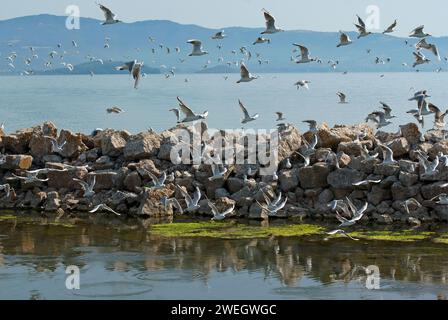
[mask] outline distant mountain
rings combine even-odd
[[[174,67],[177,73],[201,72],[202,73],[239,71],[235,65],[229,66],[225,63],[240,61],[246,57],[239,51],[244,45],[253,57],[245,63],[253,73],[274,72],[334,72],[327,61],[338,61],[335,71],[366,72],[413,71],[412,67],[404,67],[403,63],[412,66],[415,39],[407,39],[409,43],[405,44],[406,39],[382,34],[375,34],[358,40],[355,33],[349,33],[354,43],[348,47],[336,48],[339,38],[338,32],[289,31],[267,36],[272,43],[251,45],[263,29],[257,28],[229,27],[224,29],[228,37],[222,40],[212,40],[211,36],[218,30],[192,25],[185,25],[163,20],[152,20],[103,26],[98,19],[82,18],[80,30],[69,30],[65,28],[66,17],[47,15],[35,15],[0,21],[0,73],[10,72],[19,73],[25,70],[32,70],[39,74],[46,69],[45,62],[52,60],[52,69],[45,74],[58,74],[67,72],[61,66],[62,61],[75,65],[74,73],[88,72],[94,67],[96,73],[108,72],[110,67],[123,61],[143,60],[147,69],[146,73],[165,72]],[[296,64],[291,61],[291,56],[299,54],[293,51],[293,43],[299,43],[309,47],[312,56],[320,58],[323,63]],[[199,57],[188,57],[192,47],[185,42],[193,38],[202,40],[204,48],[210,54]],[[429,52],[425,50],[425,55],[433,62],[418,68],[423,71],[431,71],[443,65]],[[430,38],[429,41],[437,44],[442,54],[448,51],[448,38]],[[17,53],[14,70],[9,66],[6,58],[12,51]],[[37,55],[28,67],[24,61],[32,56],[30,45],[34,48]],[[90,63],[97,57],[109,62],[101,66]],[[375,63],[376,56],[385,62],[389,57],[390,63]],[[49,54],[53,50],[59,54],[51,60]],[[105,37],[110,37],[109,48],[105,48]],[[72,46],[72,39],[77,43],[77,47]],[[222,49],[217,48],[218,43],[222,45]],[[149,36],[156,40],[151,43]],[[176,46],[180,51],[176,52]]]

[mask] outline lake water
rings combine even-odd
[[[164,238],[153,234],[139,223],[111,221],[109,217],[106,224],[97,215],[87,220],[67,219],[55,223],[53,219],[43,218],[16,219],[10,216],[0,221],[0,299],[435,299],[448,296],[448,257],[445,246],[427,242],[416,244],[352,241],[345,239],[334,239],[324,242],[282,237],[267,239],[233,240],[198,238]],[[380,276],[379,289],[373,290],[366,287],[366,273],[355,271],[357,267],[366,267],[373,264],[379,267]],[[75,264],[80,270],[80,290],[70,290],[66,288],[66,267]]]
[[[398,124],[410,122],[414,118],[404,112],[415,107],[414,103],[407,100],[417,90],[428,89],[433,103],[444,109],[448,100],[448,92],[445,87],[448,79],[448,73],[386,73],[384,77],[374,73],[356,73],[344,75],[339,73],[303,74],[262,74],[261,78],[250,83],[236,84],[239,74],[229,74],[226,81],[221,74],[203,74],[181,75],[167,79],[162,75],[150,75],[142,80],[139,90],[134,90],[132,78],[126,75],[86,76],[38,76],[24,77],[14,76],[0,77],[0,121],[6,122],[6,132],[12,132],[17,129],[35,125],[51,119],[59,128],[70,129],[79,132],[89,133],[96,128],[105,128],[126,129],[135,134],[150,127],[158,131],[175,126],[175,118],[169,109],[177,106],[176,96],[180,96],[195,112],[209,111],[208,123],[210,128],[231,129],[240,128],[241,113],[238,106],[238,99],[242,100],[251,113],[259,113],[261,118],[249,124],[245,128],[276,128],[274,111],[284,111],[288,121],[299,126],[302,130],[306,128],[300,121],[314,119],[320,122],[325,121],[329,124],[350,124],[362,122],[368,113],[379,108],[379,101],[384,101],[392,107],[397,118],[393,125],[384,130],[396,131]],[[311,81],[310,90],[296,90],[292,83],[305,79]],[[346,92],[350,103],[345,105],[338,104],[337,91]],[[122,107],[127,112],[120,114],[107,114],[105,109],[112,106]],[[427,122],[429,128],[432,119]]]

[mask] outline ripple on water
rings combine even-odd
[[[105,298],[124,297],[128,297],[141,295],[153,291],[153,286],[146,283],[142,283],[129,281],[108,281],[106,282],[92,283],[82,284],[81,290],[73,293],[74,295],[82,297],[91,298]]]

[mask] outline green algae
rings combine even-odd
[[[437,237],[432,239],[433,242],[436,243],[443,244],[447,244],[448,246],[448,233],[443,234],[437,236],[439,237]]]
[[[378,241],[384,241],[407,242],[411,242],[428,240],[436,234],[432,232],[427,232],[411,230],[392,231],[386,230],[379,230],[377,231],[357,231],[349,233],[352,237],[361,239],[365,240]]]
[[[17,217],[13,215],[7,214],[3,215],[0,215],[0,221],[14,220],[18,218]]]
[[[300,224],[264,227],[258,226],[253,226],[229,222],[194,222],[190,223],[178,223],[153,225],[150,231],[152,234],[167,237],[204,237],[230,239],[265,238],[272,236],[287,237],[301,237],[310,236],[322,233],[324,228],[316,225],[306,224]]]

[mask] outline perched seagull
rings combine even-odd
[[[267,10],[263,9],[264,18],[265,18],[266,27],[265,31],[261,32],[261,34],[271,34],[279,32],[280,32],[284,31],[275,27],[275,19]]]
[[[98,4],[100,8],[103,12],[106,20],[102,23],[102,25],[106,25],[113,24],[121,22],[123,22],[115,18],[118,17],[109,9],[106,7],[98,3]]]
[[[227,37],[227,34],[226,36],[223,29],[222,31],[220,31],[214,34],[211,38],[216,40],[217,39],[225,39],[223,38]]]
[[[52,144],[52,152],[55,153],[59,153],[59,154],[63,152],[64,146],[65,146],[67,142],[65,141],[59,144],[57,140],[55,138],[48,136],[43,136],[46,138],[50,139],[50,140]]]
[[[230,214],[234,211],[235,207],[235,203],[229,208],[223,212],[219,212],[219,211],[214,204],[210,201],[207,202],[212,211],[213,215],[214,216],[210,219],[213,220],[214,220],[218,221],[223,220]]]
[[[346,94],[345,94],[341,92],[338,92],[336,93],[339,98],[340,99],[339,104],[347,104],[348,102],[346,100]]]
[[[424,38],[420,40],[415,46],[417,50],[422,49],[426,49],[430,51],[436,56],[439,61],[441,61],[441,59],[438,48],[435,44],[431,44],[427,43],[426,38]]]
[[[294,84],[297,88],[298,91],[300,87],[302,87],[308,90],[309,90],[309,88],[308,84],[312,83],[311,82],[307,80],[300,80]]]
[[[417,65],[421,65],[427,63],[428,63],[431,61],[425,57],[421,52],[413,52],[413,54],[415,58],[416,61],[413,63],[413,67],[414,69]]]
[[[238,100],[240,108],[243,113],[244,117],[241,121],[242,125],[243,124],[256,120],[259,116],[259,114],[249,115],[249,114],[246,108],[240,100]]]
[[[383,31],[383,34],[390,33],[394,32],[397,25],[397,20],[395,20],[388,28]]]
[[[336,46],[338,47],[350,45],[352,42],[353,41],[349,38],[348,34],[344,33],[345,32],[340,31],[340,43]]]
[[[168,111],[170,111],[174,113],[176,117],[178,124],[180,120],[180,112],[178,108],[173,108]]]
[[[444,193],[442,194],[441,194],[431,199],[430,200],[430,201],[434,201],[434,200],[438,199],[440,200],[435,203],[442,205],[448,205],[448,195]]]
[[[393,157],[393,150],[388,147],[388,146],[381,144],[378,146],[382,149],[383,155],[383,164],[394,164],[397,162]]]
[[[161,203],[164,205],[164,209],[167,210],[168,208],[168,206],[173,206],[179,210],[180,214],[183,214],[183,210],[181,206],[176,198],[168,198],[165,196],[161,199]]]
[[[92,213],[97,212],[99,210],[105,210],[115,214],[116,215],[120,216],[121,214],[115,211],[111,208],[105,204],[99,204],[91,210],[88,212]]]
[[[309,131],[316,134],[318,132],[317,123],[315,120],[305,120],[301,122],[306,123],[308,123],[309,127]]]
[[[141,78],[141,71],[143,64],[143,62],[136,62],[133,66],[131,74],[132,74],[134,81],[134,89],[137,89],[139,82]]]
[[[355,22],[356,29],[357,28],[359,33],[358,38],[358,39],[362,37],[368,36],[369,35],[373,33],[367,31],[366,26],[363,20],[358,16],[357,15],[358,21],[357,25]]]
[[[85,198],[89,198],[93,196],[95,193],[94,189],[96,182],[96,175],[93,175],[92,181],[90,183],[86,183],[85,181],[78,179],[74,178],[73,180],[79,183],[84,192],[84,196]]]
[[[195,211],[200,208],[199,201],[201,198],[201,193],[198,187],[196,187],[196,189],[194,193],[194,198],[192,199],[190,195],[184,190],[180,187],[181,186],[176,185],[179,190],[183,196],[187,205],[187,208],[184,210],[187,212],[191,212]]]
[[[336,229],[338,230],[334,230],[326,233],[328,234],[326,235],[332,235],[341,234],[351,239],[351,240],[358,241],[359,239],[351,237],[347,232],[341,229]]]
[[[259,78],[257,77],[252,75],[247,68],[244,63],[241,63],[240,68],[240,80],[237,81],[237,83],[245,82],[249,82],[253,80]]]
[[[11,193],[11,188],[9,184],[8,183],[6,184],[0,185],[0,190],[4,190],[6,194],[6,197],[9,198]]]
[[[422,25],[416,28],[412,31],[411,32],[409,36],[412,37],[420,38],[424,38],[430,36],[430,34],[426,33],[423,32],[424,26],[425,25]]]
[[[300,44],[293,43],[295,44],[292,45],[299,47],[301,54],[301,59],[296,61],[296,63],[300,64],[303,63],[307,63],[315,61],[317,59],[311,58],[310,57],[308,48]]]
[[[189,107],[184,104],[182,100],[181,101],[179,97],[177,97],[178,103],[179,101],[180,110],[185,114],[185,118],[181,121],[180,122],[182,123],[195,121],[202,120],[206,119],[208,115],[208,111],[205,111],[205,112],[201,114],[197,114],[192,111]]]
[[[271,40],[267,38],[259,37],[253,42],[253,45],[265,43],[268,43],[269,44]]]
[[[124,112],[124,110],[118,107],[110,107],[112,108],[108,108],[106,109],[107,113],[114,113],[118,114]]]
[[[407,200],[402,203],[402,204],[404,207],[408,215],[409,213],[410,215],[409,205],[413,204],[414,205],[418,207],[419,207],[423,206],[416,200],[417,199],[411,198]]]
[[[208,52],[202,50],[202,43],[200,40],[192,39],[193,40],[189,40],[186,42],[193,45],[192,52],[188,55],[191,56],[200,56],[208,54]]]
[[[274,113],[278,116],[277,117],[276,121],[282,121],[287,119],[285,117],[284,119],[283,112],[280,112],[278,111]]]
[[[145,169],[143,169],[146,174],[151,178],[153,186],[152,185],[151,189],[160,189],[165,187],[165,183],[167,176],[165,171],[164,170],[160,178],[156,177],[154,174],[149,171]]]

